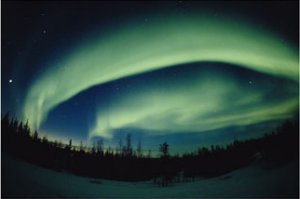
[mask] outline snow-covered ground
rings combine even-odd
[[[209,197],[218,198],[223,197],[237,198],[246,197],[250,198],[257,197],[263,198],[294,197],[298,197],[298,163],[295,161],[283,166],[271,169],[264,169],[259,162],[255,163],[250,166],[240,169],[219,177],[205,179],[201,179],[191,182],[184,182],[172,184],[171,186],[162,188],[155,185],[151,182],[121,182],[108,180],[96,179],[78,176],[71,174],[49,170],[24,162],[2,154],[2,178],[1,187],[2,197],[4,192],[11,197],[40,197],[60,197],[85,198],[89,197],[106,198],[188,198],[205,198]]]

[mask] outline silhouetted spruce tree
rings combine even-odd
[[[18,126],[18,131],[17,129],[18,133],[23,134],[24,131],[23,124],[21,121]]]
[[[164,143],[160,145],[159,151],[161,152],[161,157],[166,158],[169,156],[169,146],[166,141],[165,143],[164,141]]]
[[[42,139],[42,141],[44,144],[48,144],[48,140],[46,136],[45,135]]]
[[[162,178],[161,185],[163,187],[168,186],[171,180],[170,179],[170,173],[169,150],[169,144],[168,146],[167,142],[162,143],[164,144],[160,144],[159,150],[161,153],[161,162],[160,173]]]
[[[30,128],[28,124],[28,120],[27,120],[24,126],[23,131],[24,129],[24,133],[26,136],[30,136]]]
[[[127,143],[126,148],[126,156],[132,156],[132,152],[131,141],[131,134],[127,134],[126,139],[126,145]]]
[[[80,152],[81,152],[85,151],[83,149],[83,144],[81,139],[80,144]]]
[[[69,149],[72,149],[72,139],[70,139],[69,142]]]
[[[139,158],[142,157],[142,153],[141,140],[139,139],[137,147],[137,155]]]
[[[151,150],[149,149],[148,151],[147,158],[149,158],[150,160],[151,156]]]
[[[9,113],[8,112],[2,117],[1,122],[1,124],[4,131],[7,131],[8,130],[10,121],[9,120]]]
[[[13,119],[12,117],[11,123],[11,127],[12,133],[17,133],[18,131],[18,127],[19,125],[17,119]]]
[[[38,139],[38,133],[35,129],[35,131],[33,135],[33,138],[36,142]]]
[[[97,152],[99,155],[103,155],[104,154],[103,149],[103,139],[101,139],[97,141]]]
[[[96,154],[96,141],[93,141],[92,149],[91,152],[92,154]]]
[[[123,153],[123,147],[122,138],[120,138],[119,141],[119,147],[118,151],[119,149],[119,153],[122,157]]]

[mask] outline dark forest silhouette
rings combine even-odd
[[[81,143],[80,147],[72,145],[72,140],[67,144],[63,144],[59,142],[51,142],[45,137],[41,138],[36,130],[33,134],[28,126],[28,122],[24,123],[12,118],[7,114],[1,118],[2,130],[2,152],[18,157],[22,159],[41,166],[59,171],[63,171],[86,176],[117,180],[130,181],[136,181],[151,180],[159,186],[167,186],[174,182],[187,181],[193,180],[197,177],[211,177],[221,175],[233,170],[249,164],[258,158],[266,162],[266,165],[271,167],[282,164],[291,160],[299,158],[299,121],[287,121],[275,130],[267,134],[260,138],[244,140],[236,140],[224,147],[217,145],[213,145],[209,148],[201,147],[195,152],[183,154],[182,156],[171,156],[169,152],[170,148],[167,142],[159,145],[160,157],[151,157],[150,150],[148,155],[141,153],[141,141],[139,141],[136,151],[131,147],[131,134],[126,135],[126,146],[123,147],[120,140],[120,148],[116,150],[109,148],[105,149],[103,146],[103,140],[99,140],[90,148],[83,147]]]

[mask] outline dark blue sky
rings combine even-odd
[[[78,144],[82,140],[90,145],[92,139],[104,138],[106,146],[117,146],[120,139],[124,139],[127,133],[131,133],[134,147],[140,139],[145,149],[157,150],[157,146],[164,141],[169,142],[174,153],[194,150],[199,146],[214,144],[225,144],[236,138],[242,139],[260,136],[274,128],[281,122],[298,114],[299,78],[294,71],[300,70],[293,66],[297,65],[299,25],[298,16],[298,2],[187,2],[181,1],[165,2],[12,2],[4,1],[2,5],[2,38],[1,83],[1,113],[9,112],[14,116],[34,122],[32,128],[37,128],[40,133],[50,138],[65,141],[71,138]],[[224,20],[228,15],[234,19],[228,22]],[[199,59],[193,55],[199,49]]]

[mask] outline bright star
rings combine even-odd
[[[11,79],[9,79],[9,83],[12,83],[14,81]]]

